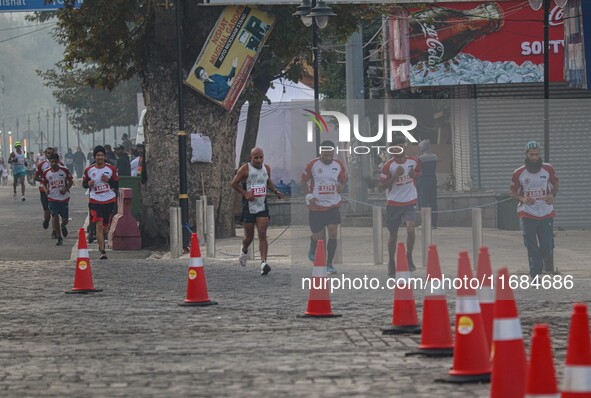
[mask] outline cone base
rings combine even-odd
[[[207,301],[186,301],[178,303],[179,306],[204,306],[217,305],[218,303],[214,301],[209,300]]]
[[[77,290],[72,289],[64,292],[66,294],[84,294],[97,292],[101,292],[104,290],[102,289],[75,289]]]
[[[418,350],[405,353],[405,356],[415,356],[438,357],[453,357],[453,348],[445,348],[437,349],[433,348],[425,349],[418,348]]]
[[[489,383],[491,379],[491,372],[488,373],[472,375],[449,375],[444,379],[436,379],[435,382],[440,382],[454,384],[482,383]]]
[[[304,313],[306,314],[296,316],[299,318],[329,318],[342,317],[342,314],[314,314]]]
[[[416,325],[410,325],[406,326],[395,326],[389,329],[382,329],[382,334],[385,335],[389,335],[412,334],[420,334],[422,331],[420,326]]]

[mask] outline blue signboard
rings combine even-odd
[[[0,0],[0,12],[22,12],[45,11],[54,11],[64,7],[64,0],[53,0],[52,4],[46,4],[44,0]],[[75,8],[79,8],[83,1],[84,0],[76,0],[75,4]]]

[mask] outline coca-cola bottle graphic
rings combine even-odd
[[[485,3],[473,9],[467,10],[458,10],[433,6],[427,10],[411,13],[409,17],[409,38],[411,63],[415,64],[422,61],[426,62],[428,66],[433,66],[446,61],[454,57],[469,43],[486,35],[499,30],[503,24],[503,11],[497,3]]]

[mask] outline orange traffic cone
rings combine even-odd
[[[558,398],[559,396],[554,365],[548,325],[543,324],[534,325],[530,351],[530,359],[527,372],[525,398]]]
[[[208,296],[208,293],[201,254],[198,237],[196,233],[193,233],[191,238],[190,255],[186,299],[178,305],[185,306],[205,306],[218,304],[217,302],[211,301]]]
[[[574,305],[570,326],[563,385],[561,398],[587,398],[591,397],[591,347],[589,327],[589,323],[586,304],[578,303]]]
[[[512,289],[506,284],[509,279],[509,273],[507,268],[502,268],[498,274],[494,307],[494,328],[492,356],[491,398],[523,398],[525,389],[526,365],[526,356],[521,327],[517,309]]]
[[[397,334],[416,334],[421,333],[421,328],[418,320],[412,287],[410,283],[410,273],[404,243],[400,242],[397,244],[396,261],[396,286],[394,292],[394,298],[392,322],[393,327],[382,331],[384,335]]]
[[[492,278],[493,274],[490,259],[489,252],[487,247],[481,247],[479,251],[477,267],[477,277],[482,285],[477,291],[480,305],[481,312],[484,324],[489,351],[492,345],[493,323],[493,315],[495,300],[495,292],[492,286]]]
[[[326,260],[325,245],[323,240],[318,240],[316,250],[309,296],[308,304],[306,312],[302,317],[311,317],[322,318],[339,317],[343,315],[332,313],[330,297],[330,292],[327,285],[328,281],[326,266]]]
[[[472,274],[469,257],[467,251],[461,251],[459,255],[457,280],[465,281],[457,291],[455,323],[455,339],[453,365],[448,378],[439,381],[455,383],[486,382],[490,381],[490,361],[482,317],[479,304],[475,290],[470,285]]]
[[[68,294],[82,294],[102,291],[102,289],[95,289],[93,283],[87,243],[84,228],[79,228],[78,245],[78,256],[77,256],[74,287],[70,290],[64,292]]]
[[[418,350],[406,354],[406,355],[449,356],[453,356],[453,343],[445,291],[442,287],[442,274],[436,245],[430,245],[428,249],[427,266],[427,281],[423,306],[422,331],[420,344]]]

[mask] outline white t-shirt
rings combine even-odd
[[[116,195],[114,191],[107,182],[102,181],[102,176],[105,175],[110,179],[112,178],[114,181],[118,181],[118,175],[115,167],[111,164],[105,163],[101,169],[94,164],[86,168],[83,178],[84,182],[94,181],[94,185],[90,188],[89,201],[91,203],[96,203],[103,204],[116,202]]]
[[[60,190],[65,187],[68,181],[72,181],[72,176],[67,167],[59,166],[58,171],[53,171],[50,167],[43,172],[42,178],[42,182],[48,190],[48,194],[47,195],[48,201],[59,202],[68,202],[70,198],[70,193],[68,190],[65,194],[61,194]]]
[[[414,157],[405,157],[404,161],[400,164],[393,156],[383,167],[379,179],[381,183],[382,183],[394,176],[398,167],[401,166],[404,170],[403,174],[396,178],[390,189],[386,190],[387,200],[387,206],[404,206],[416,204],[417,198],[417,192],[415,182],[415,180],[420,173],[420,165]],[[415,174],[414,178],[410,177],[409,172],[413,169],[415,170]]]
[[[337,190],[338,182],[346,182],[347,177],[344,165],[340,160],[335,159],[328,165],[323,163],[319,158],[315,158],[306,165],[301,177],[302,181],[309,183],[309,190],[317,200],[317,204],[321,209],[317,211],[325,211],[342,205],[341,197]]]
[[[545,201],[546,196],[552,191],[554,186],[558,181],[555,171],[552,165],[543,162],[542,168],[536,173],[530,173],[524,165],[514,171],[510,188],[512,192],[522,196],[531,197],[537,201],[532,205],[521,203],[517,206],[518,216],[522,218],[542,219],[547,218],[554,217],[554,209],[552,204],[547,204]]]

